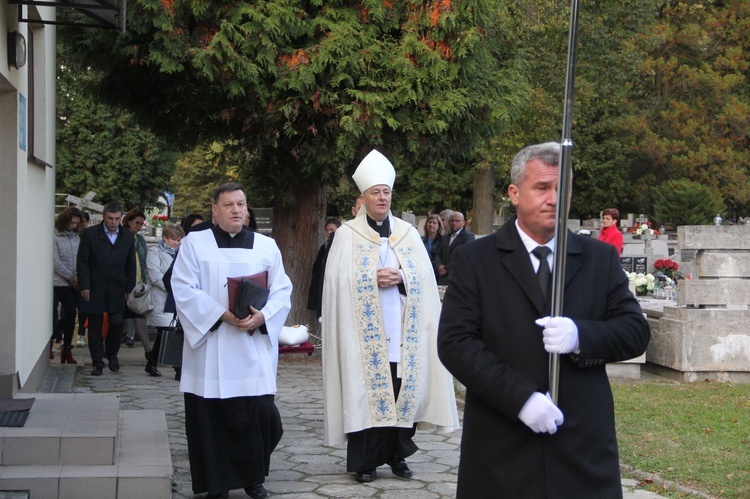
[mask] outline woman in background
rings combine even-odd
[[[194,226],[204,222],[204,219],[202,215],[195,213],[189,215],[182,220],[181,227],[186,235],[189,229]]]
[[[136,259],[136,283],[149,283],[149,277],[146,265],[146,259],[148,247],[144,237],[140,233],[146,219],[145,213],[138,208],[133,208],[124,215],[122,222],[123,227],[133,233],[135,237]],[[134,336],[137,335],[143,346],[147,360],[151,351],[151,345],[145,318],[126,307],[124,317],[128,333],[125,339],[126,344],[131,347],[134,345]],[[131,325],[134,330],[131,335]]]
[[[435,254],[440,251],[443,231],[443,225],[440,216],[437,214],[432,214],[427,217],[423,230],[424,230],[424,234],[422,240],[430,257],[430,261],[434,264]]]
[[[603,211],[602,220],[603,227],[598,238],[599,240],[615,246],[618,250],[618,254],[622,254],[623,244],[623,237],[618,227],[619,220],[620,218],[618,209],[613,208],[608,208]]]
[[[423,230],[424,234],[422,239],[429,254],[432,256],[432,252],[443,233],[441,220],[438,214],[431,214],[426,219]]]
[[[61,316],[55,320],[52,339],[62,339],[63,346],[60,352],[61,363],[77,364],[72,355],[72,341],[75,325],[78,299],[77,264],[77,255],[80,239],[76,230],[81,219],[81,211],[75,207],[67,207],[59,214],[55,222],[54,257],[54,279],[53,277],[55,316],[57,311],[57,304],[61,304]],[[53,346],[53,341],[50,341],[50,359],[54,359]]]
[[[165,306],[168,294],[166,287],[163,281],[164,274],[169,270],[176,255],[177,250],[185,234],[182,228],[178,225],[169,223],[165,226],[162,233],[162,239],[159,244],[148,249],[146,261],[152,287],[151,292],[153,296],[154,310],[147,317],[147,325],[157,327],[157,336],[150,354],[147,358],[145,371],[152,376],[158,377],[162,375],[157,368],[162,332],[167,329],[175,317],[175,313],[165,311]]]

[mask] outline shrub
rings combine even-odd
[[[658,199],[655,205],[655,218],[663,222],[670,222],[676,225],[699,225],[711,223],[716,214],[724,211],[724,205],[722,197],[718,190],[684,178],[668,181],[662,184],[658,192]]]

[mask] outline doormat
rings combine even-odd
[[[34,402],[35,398],[22,398],[18,399],[4,398],[0,398],[0,427],[23,427],[28,417],[31,408]]]

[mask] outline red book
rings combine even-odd
[[[259,310],[265,305],[269,293],[267,284],[268,272],[265,271],[258,274],[247,276],[228,277],[227,281],[229,304],[229,310],[240,318],[245,318],[250,312],[249,305]],[[239,296],[241,303],[237,302]]]

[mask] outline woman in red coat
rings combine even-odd
[[[603,211],[602,219],[603,227],[599,236],[598,239],[602,241],[613,245],[618,249],[618,253],[622,255],[623,243],[623,237],[618,228],[619,220],[619,211],[614,208],[608,208]]]

